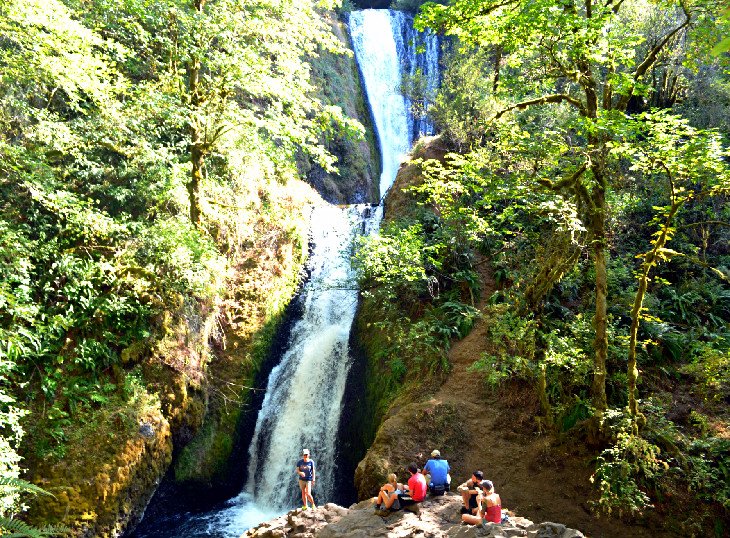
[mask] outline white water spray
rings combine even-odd
[[[249,478],[245,490],[253,495],[257,504],[284,511],[297,501],[298,490],[294,468],[303,448],[309,448],[317,465],[316,493],[321,502],[332,498],[335,488],[333,465],[335,459],[336,439],[346,381],[351,361],[348,352],[349,335],[357,304],[357,291],[350,261],[354,235],[362,229],[365,206],[352,206],[346,209],[325,205],[314,208],[311,220],[311,240],[313,247],[308,265],[310,277],[303,290],[303,315],[293,328],[288,347],[279,364],[272,370],[249,452]]]
[[[425,118],[413,119],[412,103],[400,92],[405,74],[413,76],[419,69],[426,82],[426,94],[434,94],[439,82],[439,42],[435,35],[416,32],[413,28],[413,19],[403,12],[391,10],[364,10],[350,13],[349,23],[354,52],[362,75],[363,83],[371,109],[382,157],[382,171],[380,181],[380,194],[382,198],[394,181],[401,162],[412,146],[414,139],[420,135],[433,133],[433,125]],[[416,52],[423,47],[424,53]]]

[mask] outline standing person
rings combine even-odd
[[[481,485],[483,495],[480,500],[478,513],[476,515],[466,514],[462,514],[462,521],[469,524],[478,525],[483,522],[487,523],[489,522],[499,524],[502,520],[502,514],[501,499],[499,495],[494,492],[493,483],[489,480],[482,480]]]
[[[461,514],[476,514],[478,510],[478,500],[481,493],[481,489],[480,485],[483,479],[483,475],[482,471],[474,471],[470,479],[466,482],[460,485],[457,489],[462,496],[463,506],[461,510]]]
[[[314,461],[310,459],[310,451],[306,448],[302,450],[302,458],[297,463],[296,471],[297,471],[299,484],[302,495],[303,510],[308,510],[308,500],[314,510],[316,507],[312,494],[312,489],[316,479],[316,469]]]
[[[432,459],[427,460],[422,472],[426,476],[429,487],[429,490],[432,495],[444,495],[445,492],[450,491],[450,486],[451,478],[449,473],[450,467],[447,460],[441,458],[440,450],[436,449],[431,452]]]

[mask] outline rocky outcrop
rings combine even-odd
[[[375,134],[361,84],[357,66],[353,54],[338,54],[323,50],[311,61],[313,82],[317,88],[315,94],[325,105],[339,106],[347,117],[358,120],[365,128],[365,139],[355,140],[345,132],[335,131],[325,143],[327,150],[336,157],[338,173],[330,173],[314,162],[306,161],[299,162],[300,170],[307,177],[307,181],[318,191],[325,200],[335,204],[374,203],[379,199],[378,189],[380,172],[380,162]],[[334,35],[347,50],[351,49],[348,33],[344,23],[340,21],[334,13],[328,13],[326,17]]]
[[[547,522],[536,524],[527,519],[511,515],[509,522],[498,525],[489,523],[484,528],[463,524],[460,516],[461,499],[458,495],[450,494],[442,497],[429,498],[420,505],[418,512],[396,511],[384,517],[374,514],[373,504],[368,500],[352,506],[348,509],[332,504],[327,504],[314,510],[295,510],[247,531],[241,538],[367,538],[380,536],[436,538],[440,537],[461,538],[488,537],[493,538],[522,537],[531,538],[584,538],[583,534],[579,531],[557,523]]]

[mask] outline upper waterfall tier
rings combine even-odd
[[[382,156],[382,172],[380,180],[380,192],[381,198],[393,184],[400,162],[410,149],[415,139],[421,134],[433,134],[433,125],[424,117],[415,118],[412,112],[415,108],[409,98],[405,97],[401,91],[405,76],[423,78],[426,97],[434,95],[439,81],[439,43],[436,35],[417,32],[413,27],[413,19],[403,12],[391,10],[364,10],[350,13],[349,24],[354,50],[371,110]]]

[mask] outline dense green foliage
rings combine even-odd
[[[310,160],[333,172],[335,161],[323,145],[333,137],[358,138],[363,128],[345,117],[339,107],[323,104],[314,97],[308,61],[320,51],[342,51],[320,11],[333,7],[326,2],[223,0],[139,0],[117,1],[3,0],[0,4],[0,372],[0,475],[17,478],[24,410],[32,409],[26,455],[63,457],[69,430],[81,414],[130,396],[125,379],[136,364],[165,353],[164,339],[190,338],[190,354],[205,363],[205,350],[193,347],[208,339],[200,319],[215,313],[233,268],[261,235],[271,242],[302,241],[283,183],[299,175],[298,164]],[[16,492],[3,493],[0,516],[20,508]],[[175,368],[195,368],[188,360]]]
[[[534,385],[540,400],[539,428],[572,434],[591,443],[597,456],[594,508],[602,513],[643,514],[653,505],[670,517],[676,490],[689,490],[698,501],[686,530],[711,529],[727,532],[730,443],[727,439],[730,344],[730,249],[730,232],[727,110],[720,105],[729,98],[726,57],[713,57],[709,51],[729,30],[715,2],[515,0],[495,1],[455,0],[447,5],[427,4],[416,23],[454,37],[445,59],[442,88],[430,112],[454,152],[442,160],[422,163],[425,182],[414,189],[425,211],[394,224],[371,247],[364,281],[378,281],[380,299],[419,316],[440,303],[425,292],[430,281],[457,282],[474,269],[474,252],[488,257],[497,289],[484,313],[488,333],[487,350],[474,366],[492,387],[520,379]],[[402,246],[419,253],[414,264],[401,263]],[[695,411],[677,411],[675,402],[687,400]],[[429,303],[429,307],[413,308],[411,301]]]

